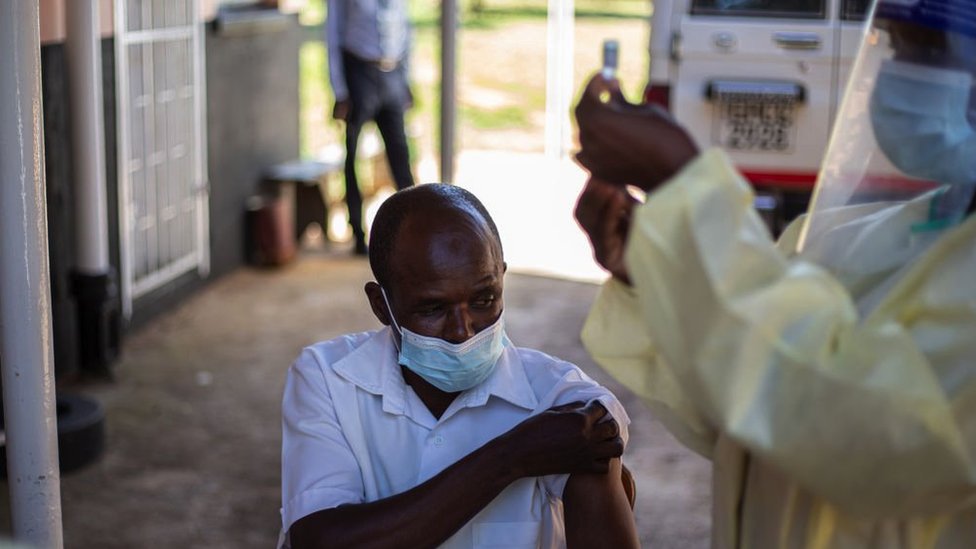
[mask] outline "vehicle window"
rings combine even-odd
[[[867,10],[870,4],[868,0],[843,0],[841,12],[841,19],[847,21],[862,21],[865,19]]]
[[[691,11],[692,15],[709,15],[751,17],[784,18],[824,18],[826,13],[825,0],[693,0]],[[866,4],[866,0],[847,0],[853,3],[861,3]]]

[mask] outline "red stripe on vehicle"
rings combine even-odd
[[[799,191],[811,191],[816,181],[817,173],[806,172],[765,171],[739,168],[742,175],[751,182],[754,186],[764,188],[774,188]]]
[[[746,169],[739,170],[756,188],[770,188],[795,191],[813,191],[817,178],[817,173],[804,172],[765,171]],[[858,186],[859,191],[920,193],[938,187],[938,183],[932,181],[915,179],[895,174],[864,175]]]

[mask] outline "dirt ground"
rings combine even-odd
[[[361,287],[369,278],[366,260],[350,258],[345,250],[308,252],[296,263],[279,270],[243,269],[216,282],[176,309],[127,339],[122,360],[117,364],[115,381],[73,388],[98,399],[107,412],[107,450],[99,462],[62,478],[63,515],[66,547],[79,549],[150,548],[273,548],[279,528],[280,482],[280,397],[287,367],[304,345],[344,333],[379,327],[366,306]],[[614,383],[588,359],[577,334],[598,286],[512,273],[506,278],[506,304],[510,335],[517,345],[533,347],[577,363],[620,396],[634,421],[625,462],[635,473],[638,493],[636,517],[645,547],[685,549],[708,546],[710,474],[707,462],[678,444],[631,393]]]

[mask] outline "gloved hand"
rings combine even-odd
[[[698,153],[697,147],[689,134],[662,109],[654,104],[637,105],[630,103],[623,97],[617,80],[606,80],[597,74],[587,85],[575,110],[579,128],[580,151],[576,160],[596,178],[617,185],[633,185],[649,192],[670,178]]]
[[[332,115],[335,120],[344,121],[348,121],[348,117],[352,106],[351,100],[347,99],[346,100],[336,101],[334,106]]]
[[[587,183],[580,195],[575,208],[575,217],[590,241],[596,261],[616,278],[629,285],[631,281],[623,258],[630,229],[633,209],[637,202],[624,187],[611,184],[592,177]]]

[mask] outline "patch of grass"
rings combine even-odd
[[[548,0],[462,0],[459,5],[461,27],[465,29],[493,29],[510,22],[530,20],[545,20],[548,15]],[[647,17],[649,1],[643,0],[577,0],[574,5],[574,12],[577,19],[642,19]],[[440,1],[426,0],[411,2],[411,17],[416,28],[440,27]]]
[[[300,48],[300,75],[299,92],[301,113],[300,118],[300,131],[301,157],[312,157],[327,144],[339,141],[341,135],[336,125],[332,124],[331,113],[334,98],[331,88],[328,84],[326,53],[325,45],[321,42],[307,42]]]
[[[494,81],[494,86],[500,90],[504,90],[514,96],[520,98],[520,102],[525,105],[527,109],[544,110],[546,102],[546,92],[544,80],[537,86],[527,86],[525,82],[499,81]]]
[[[493,130],[517,128],[526,126],[529,122],[529,114],[526,108],[514,105],[493,109],[478,108],[468,105],[462,105],[460,111],[463,121],[480,130]]]
[[[302,25],[319,25],[324,22],[326,9],[325,4],[325,0],[306,0],[299,14],[299,20]]]

